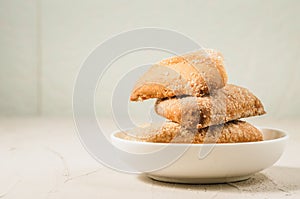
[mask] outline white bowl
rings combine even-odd
[[[279,159],[283,152],[289,136],[284,132],[280,130],[267,128],[260,128],[264,136],[264,141],[256,142],[233,143],[219,144],[198,144],[150,143],[125,140],[116,136],[116,133],[112,134],[112,143],[118,148],[124,151],[135,154],[145,154],[161,150],[167,147],[171,153],[175,151],[184,151],[181,156],[165,167],[150,171],[142,171],[151,178],[161,181],[181,183],[221,183],[245,180],[255,173],[267,168],[271,166]],[[139,160],[135,161],[133,160],[135,156],[131,157],[120,154],[120,160],[127,162],[132,166],[136,166],[138,169]],[[199,158],[199,153],[207,150],[212,150],[203,158]],[[164,160],[164,157],[168,157],[168,150],[161,159],[156,161]]]

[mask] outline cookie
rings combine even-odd
[[[192,143],[196,144],[203,143],[227,143],[250,142],[263,141],[263,136],[261,132],[255,127],[245,121],[235,120],[224,124],[211,126],[210,127],[202,128],[188,129],[181,126],[177,123],[171,122],[166,122],[162,124],[153,124],[147,127],[139,128],[134,129],[126,132],[120,132],[116,134],[117,137],[128,140],[145,142],[168,143]]]
[[[208,94],[214,90],[224,87],[227,82],[227,75],[225,70],[223,57],[221,53],[210,49],[204,49],[181,56],[176,56],[162,61],[152,66],[137,82],[131,94],[130,99],[132,101],[145,100],[151,98],[167,98],[184,95],[190,95],[198,97]]]
[[[218,90],[208,96],[200,97],[193,97],[189,96],[167,99],[158,99],[155,105],[155,109],[156,113],[172,121],[179,123],[183,126],[190,126],[198,123],[198,128],[203,128],[208,126],[213,125],[224,123],[229,121],[247,117],[260,115],[265,114],[265,111],[263,105],[259,99],[252,93],[247,89],[239,86],[228,84],[223,88]]]

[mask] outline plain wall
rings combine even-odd
[[[300,1],[264,0],[243,1],[237,0],[221,1],[223,0],[201,1],[192,0],[178,1],[169,0],[163,1],[154,0],[150,1],[105,1],[91,0],[87,1],[55,0],[48,1],[44,0],[29,1],[15,0],[0,0],[0,115],[5,116],[72,116],[72,94],[75,80],[82,62],[97,45],[108,38],[120,32],[146,26],[171,29],[182,33],[192,38],[204,47],[218,49],[223,53],[226,60],[226,67],[229,77],[229,82],[245,86],[255,93],[262,100],[269,115],[276,118],[300,117],[300,77],[300,19],[299,15]],[[166,54],[153,53],[152,57],[145,52],[119,60],[115,65],[115,74],[119,67],[126,67],[127,65],[155,62]],[[109,113],[98,103],[97,110],[103,116]],[[105,95],[110,91],[108,87],[97,96]]]

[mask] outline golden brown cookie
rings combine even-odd
[[[153,66],[138,80],[131,94],[130,100],[133,101],[143,100],[151,98],[166,98],[183,95],[202,96],[209,93],[210,91],[224,87],[227,81],[227,75],[224,68],[223,57],[221,53],[210,49],[202,49],[202,50],[184,55],[174,57],[164,60]]]
[[[156,113],[172,121],[179,123],[184,126],[190,126],[194,124],[198,124],[198,128],[203,128],[208,126],[213,125],[224,123],[229,121],[247,117],[260,115],[265,114],[264,108],[260,100],[253,94],[247,89],[234,85],[228,84],[223,88],[218,90],[214,93],[209,96],[199,97],[183,97],[167,99],[158,99],[156,103],[155,108]]]
[[[226,143],[249,142],[262,141],[263,137],[262,133],[256,128],[250,124],[244,121],[237,120],[229,122],[222,125],[217,125],[205,128],[192,130],[193,129],[186,129],[182,127],[177,123],[171,122],[166,122],[161,125],[157,126],[153,125],[149,127],[143,128],[137,128],[127,132],[121,132],[116,134],[116,136],[125,139],[129,140],[147,142],[168,143],[172,142],[173,143]]]

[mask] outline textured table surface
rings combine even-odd
[[[40,198],[91,198],[164,198],[233,198],[300,198],[300,136],[298,132],[300,128],[300,120],[287,120],[283,121],[269,120],[258,120],[253,122],[258,125],[270,126],[286,130],[290,136],[290,141],[281,159],[272,167],[258,173],[246,181],[234,183],[211,185],[185,185],[157,182],[143,176],[121,173],[107,168],[98,163],[84,150],[78,139],[73,119],[53,118],[0,118],[0,198]],[[109,123],[106,128],[110,130]]]

